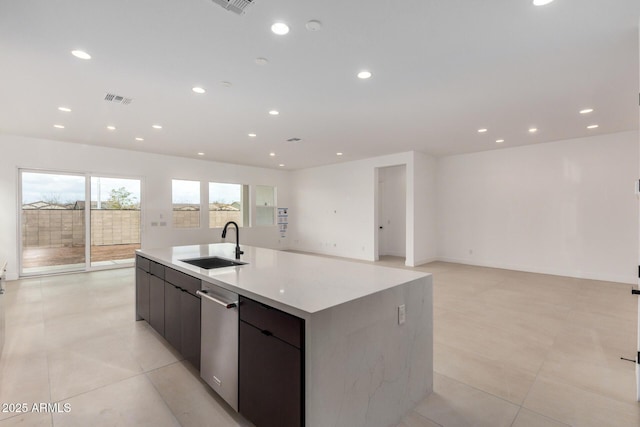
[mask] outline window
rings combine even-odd
[[[255,189],[256,193],[256,217],[255,226],[262,226],[275,225],[276,212],[276,188],[271,186],[256,185]]]
[[[172,180],[173,225],[176,228],[196,228],[200,227],[200,182],[196,181],[176,180]]]
[[[90,258],[91,266],[106,266],[125,263],[132,263],[135,258],[135,250],[140,248],[140,207],[141,183],[139,179],[114,178],[101,176],[91,176],[90,207]]]
[[[221,228],[229,221],[235,221],[240,226],[244,226],[249,224],[248,193],[248,185],[209,182],[209,228]]]
[[[78,271],[87,271],[95,267],[114,268],[133,264],[136,249],[140,249],[140,217],[141,183],[139,179],[96,176],[86,173],[73,173],[20,170],[20,249],[20,275],[31,275]]]

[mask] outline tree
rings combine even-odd
[[[106,203],[109,209],[116,209],[120,210],[131,209],[136,209],[138,206],[137,202],[137,198],[129,191],[125,187],[121,187],[118,189],[111,189],[110,196]]]

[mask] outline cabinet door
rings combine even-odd
[[[149,320],[150,298],[149,292],[150,282],[150,274],[141,268],[136,268],[136,320],[140,320],[142,319]]]
[[[180,352],[181,352],[181,298],[182,293],[180,289],[165,281],[164,286],[164,303],[164,337],[170,344]]]
[[[152,275],[150,276],[149,295],[150,293],[149,321],[150,325],[160,334],[164,336],[165,332],[165,288],[165,282],[160,278]]]
[[[239,412],[258,427],[294,427],[302,425],[302,371],[301,350],[277,338],[265,334],[255,327],[240,320],[239,355]]]
[[[200,299],[183,290],[181,294],[181,352],[184,358],[188,361],[200,371],[201,330],[201,303]]]

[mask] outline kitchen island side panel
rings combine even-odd
[[[306,426],[355,427],[386,427],[397,423],[433,390],[433,299],[432,276],[427,276],[390,289],[313,314],[307,323],[306,362]],[[406,308],[406,322],[401,326],[398,321],[398,307],[403,304]]]

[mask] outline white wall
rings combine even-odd
[[[423,153],[410,152],[290,172],[14,136],[0,135],[3,165],[0,175],[0,258],[9,260],[8,278],[17,278],[17,238],[18,168],[38,169],[139,177],[143,179],[143,247],[152,247],[220,241],[219,230],[199,229],[184,230],[149,226],[162,215],[171,224],[171,178],[273,185],[278,186],[278,205],[290,208],[290,227],[286,239],[280,238],[276,227],[241,228],[241,241],[247,244],[284,249],[288,248],[373,261],[377,252],[376,168],[406,164],[406,265],[416,265],[437,259],[487,266],[632,283],[636,283],[639,227],[636,197],[632,190],[638,171],[638,132],[621,133],[435,159]]]
[[[171,224],[172,203],[171,194],[171,179],[199,180],[204,183],[214,181],[247,184],[260,184],[277,186],[278,206],[287,206],[290,202],[288,172],[275,170],[131,151],[6,135],[0,135],[2,166],[0,172],[0,258],[8,261],[8,279],[16,279],[18,272],[18,216],[17,212],[18,198],[18,168],[24,168],[136,177],[143,179],[142,209],[143,226],[142,235],[142,245],[146,248],[176,245],[220,242],[220,229],[172,229]],[[241,243],[272,248],[287,248],[287,239],[280,238],[277,227],[241,227]],[[152,221],[160,221],[160,214],[168,222],[167,227],[150,227]]]
[[[438,237],[439,258],[448,261],[519,270],[630,283],[637,283],[638,231],[638,203],[633,191],[638,175],[638,132],[625,132],[493,151],[439,158],[437,171]]]
[[[376,168],[406,164],[407,188],[407,225],[406,264],[413,265],[436,257],[435,237],[430,240],[429,231],[435,229],[435,213],[430,214],[426,206],[432,205],[435,200],[426,200],[433,194],[432,189],[436,184],[428,179],[436,177],[433,159],[421,153],[408,152],[292,172],[292,209],[290,213],[292,234],[288,244],[293,249],[373,261],[377,252],[377,183]],[[414,170],[416,164],[421,168],[432,167],[433,169],[418,172]],[[413,238],[416,232],[422,234],[417,238]],[[415,180],[416,175],[420,177],[420,181]]]
[[[412,175],[408,181],[414,183],[412,188],[413,194],[411,211],[415,217],[414,224],[414,233],[408,238],[414,240],[408,245],[414,248],[414,266],[437,260],[437,189],[436,185],[437,175],[437,163],[435,158],[420,152],[414,152]]]

